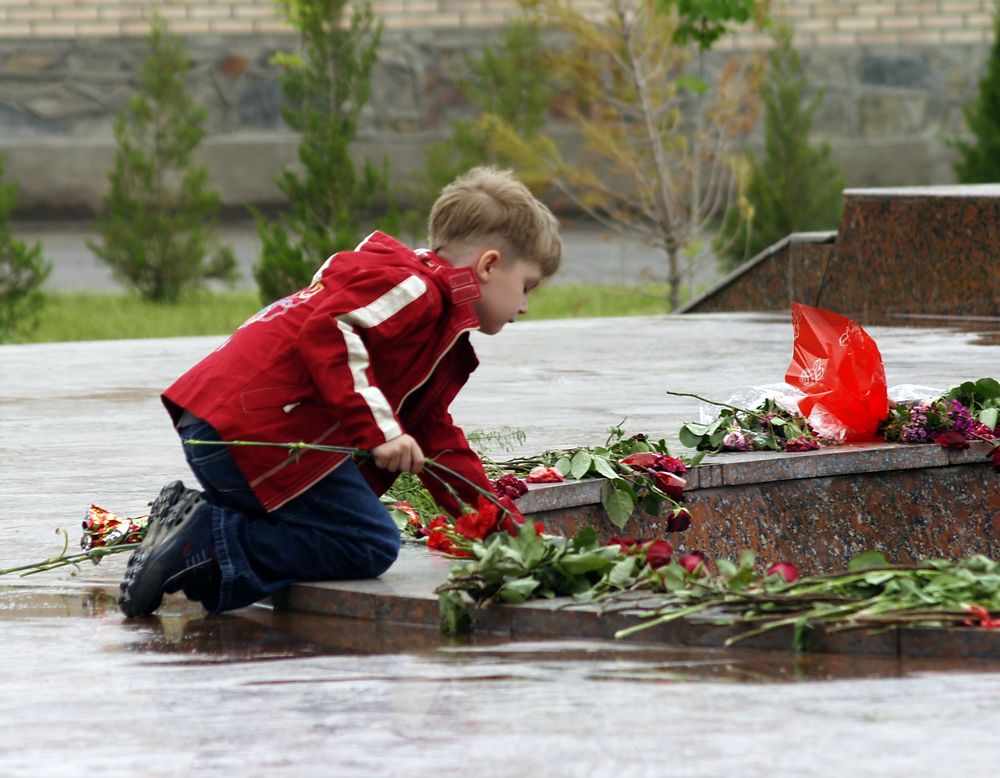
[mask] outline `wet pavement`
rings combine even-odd
[[[0,720],[0,776],[532,776],[761,775],[993,776],[1000,723],[1000,671],[993,665],[774,655],[751,651],[671,650],[645,646],[575,641],[514,642],[479,636],[469,643],[446,641],[435,633],[252,608],[224,617],[204,618],[183,599],[169,598],[159,616],[127,623],[115,609],[114,590],[125,562],[120,556],[80,568],[0,581],[0,682],[6,710]],[[0,346],[0,567],[43,558],[62,548],[54,529],[64,526],[75,544],[88,503],[136,516],[165,481],[186,476],[184,459],[156,394],[221,338]],[[668,388],[723,399],[739,386],[780,382],[791,355],[791,332],[787,316],[722,315],[518,323],[498,337],[475,340],[483,365],[453,408],[456,420],[468,429],[515,427],[527,435],[520,453],[603,440],[609,427],[625,420],[627,430],[672,438],[680,424],[697,416],[696,401],[664,395]],[[952,329],[869,328],[881,348],[890,384],[912,383],[938,387],[999,372],[1000,346]]]

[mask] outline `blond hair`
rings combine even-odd
[[[545,277],[555,273],[561,261],[562,247],[557,221],[549,209],[532,195],[528,188],[509,171],[490,167],[475,167],[444,188],[432,207],[428,222],[428,230],[431,247],[437,250],[449,245],[467,242],[482,238],[502,239],[517,257],[534,264],[540,268]]]

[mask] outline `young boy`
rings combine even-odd
[[[477,499],[476,487],[491,489],[480,462],[447,409],[478,363],[468,336],[475,329],[492,336],[527,310],[527,295],[559,266],[562,247],[555,218],[512,174],[478,167],[443,189],[428,218],[431,250],[412,251],[384,233],[372,233],[352,252],[335,253],[321,266],[308,287],[263,309],[165,391],[162,398],[183,440],[303,442],[368,450],[370,459],[305,449],[184,445],[185,456],[204,491],[186,489],[179,480],[165,486],[152,505],[146,539],[132,555],[120,588],[119,606],[127,617],[152,614],[166,593],[182,590],[212,613],[246,606],[298,581],[374,578],[395,561],[400,544],[399,531],[378,497],[401,472],[417,473],[436,500],[454,516]],[[423,468],[426,456],[460,474],[463,478],[442,479],[437,469]]]

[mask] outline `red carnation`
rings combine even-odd
[[[961,450],[969,448],[969,443],[965,436],[961,433],[953,430],[949,430],[938,434],[933,440],[944,448],[954,450]]]
[[[506,512],[499,521],[498,528],[501,531],[505,531],[512,536],[518,535],[518,526],[524,523],[525,519],[523,515],[514,503],[511,497],[504,496],[499,499],[500,504]]]
[[[546,483],[561,482],[565,480],[564,476],[557,468],[550,466],[537,466],[530,471],[528,475],[524,480],[528,483]]]
[[[681,532],[686,530],[690,527],[692,519],[691,515],[685,508],[676,508],[667,520],[667,532]]]
[[[766,571],[767,576],[778,575],[782,576],[786,582],[792,582],[799,578],[800,574],[798,568],[792,563],[782,561],[772,564]]]
[[[665,540],[654,540],[648,546],[645,553],[645,561],[652,569],[657,569],[670,563],[673,549],[669,542]]]
[[[684,554],[679,561],[680,566],[686,570],[691,575],[697,574],[702,575],[707,572],[707,564],[705,561],[705,554],[699,551],[693,551]]]

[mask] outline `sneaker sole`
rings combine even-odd
[[[170,508],[166,514],[157,521],[154,534],[145,538],[142,546],[134,552],[128,561],[125,574],[119,589],[119,608],[127,618],[151,615],[161,604],[166,582],[163,560],[168,554],[177,552],[176,546],[184,529],[189,523],[203,502],[200,493],[190,490],[185,490]]]

